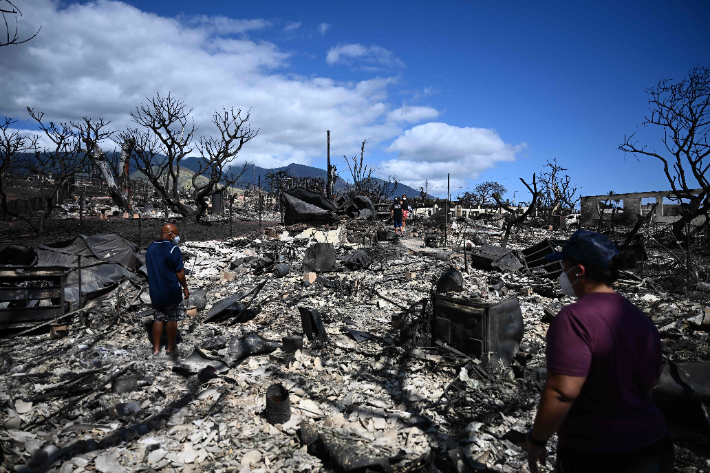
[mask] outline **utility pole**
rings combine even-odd
[[[330,132],[331,131],[327,130],[327,171],[326,190],[326,194],[327,198],[332,200],[333,196],[332,193],[331,172],[330,149]]]
[[[445,247],[448,246],[448,212],[449,204],[450,182],[450,174],[447,173],[447,194],[445,204]]]

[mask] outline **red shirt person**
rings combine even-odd
[[[547,258],[564,260],[564,272],[559,276],[563,294],[579,297],[578,302],[564,307],[555,318],[548,331],[546,352],[548,376],[541,398],[534,426],[528,434],[528,459],[531,472],[537,473],[537,460],[544,461],[546,442],[554,432],[558,433],[557,471],[566,473],[595,472],[673,472],[673,448],[664,419],[651,398],[651,391],[658,382],[661,370],[661,346],[659,334],[655,326],[645,314],[612,289],[619,270],[626,266],[626,254],[619,254],[615,245],[602,234],[580,230],[573,235],[560,253]]]

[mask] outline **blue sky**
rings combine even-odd
[[[32,0],[23,12],[28,26],[43,24],[42,34],[25,48],[0,48],[0,73],[11,78],[0,89],[0,112],[21,118],[24,106],[44,106],[60,120],[85,115],[110,117],[116,126],[128,125],[127,113],[154,90],[178,92],[193,109],[200,129],[209,134],[209,113],[220,104],[250,108],[261,137],[243,157],[264,166],[296,162],[325,167],[325,130],[331,128],[332,151],[342,175],[346,167],[339,157],[358,153],[361,139],[370,139],[365,155],[383,176],[391,174],[416,187],[428,177],[432,194],[443,194],[447,170],[452,173],[452,195],[485,180],[501,181],[518,200],[530,198],[518,178],[528,179],[550,158],[558,158],[585,195],[668,189],[659,161],[641,158],[641,163],[617,150],[625,135],[634,132],[649,108],[645,90],[663,78],[682,79],[695,64],[710,66],[710,4],[706,2],[416,2],[220,2],[150,1],[106,2],[59,5],[48,0]],[[647,129],[639,137],[653,147],[661,146],[657,130]],[[53,25],[97,31],[64,33]]]

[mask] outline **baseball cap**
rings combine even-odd
[[[582,263],[604,269],[610,269],[612,258],[618,254],[619,252],[615,244],[610,241],[606,236],[592,231],[577,230],[570,238],[561,251],[546,256],[546,259],[551,261],[569,258]]]

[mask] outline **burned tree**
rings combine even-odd
[[[183,102],[173,98],[170,93],[166,98],[158,94],[145,105],[141,105],[131,114],[132,118],[143,129],[129,129],[120,135],[122,140],[131,140],[135,143],[134,152],[134,165],[154,187],[165,204],[173,211],[185,217],[191,214],[192,210],[182,201],[179,190],[181,169],[180,163],[193,149],[193,137],[196,130],[195,125],[188,123],[191,111]]]
[[[258,130],[252,130],[248,123],[250,116],[250,111],[242,118],[240,108],[236,112],[232,109],[228,110],[224,109],[222,113],[216,112],[213,116],[213,122],[221,134],[218,138],[201,138],[198,147],[202,158],[199,162],[199,170],[192,175],[192,185],[195,191],[195,201],[197,208],[196,220],[200,222],[207,209],[206,197],[222,193],[236,183],[246,171],[248,165],[246,161],[240,171],[234,172],[230,165],[245,144],[258,135]],[[201,176],[207,178],[202,183],[198,180]]]
[[[3,211],[7,213],[7,196],[8,188],[12,187],[19,170],[19,162],[27,158],[24,155],[29,152],[34,152],[37,147],[38,136],[30,137],[22,135],[19,131],[11,129],[11,126],[18,121],[5,117],[4,122],[0,122],[0,195]]]
[[[710,147],[708,143],[708,133],[710,129],[710,68],[697,66],[689,72],[688,77],[678,82],[668,79],[663,79],[655,86],[645,90],[650,96],[649,103],[650,113],[641,124],[645,127],[652,125],[660,127],[664,134],[661,139],[666,151],[656,151],[634,140],[635,133],[625,138],[619,149],[625,153],[631,153],[637,157],[648,156],[659,160],[663,163],[664,173],[671,186],[673,195],[680,207],[680,218],[673,223],[672,230],[677,239],[681,239],[685,228],[697,217],[705,215],[706,223],[710,216]],[[699,231],[701,227],[690,229],[688,237]],[[694,188],[696,184],[701,188],[695,196]]]
[[[398,181],[396,176],[389,176],[386,181],[373,176],[373,169],[364,163],[364,151],[367,140],[363,140],[361,147],[361,155],[358,161],[357,155],[350,158],[344,156],[344,160],[348,166],[351,175],[352,183],[345,192],[351,197],[359,195],[368,197],[374,203],[378,203],[390,199],[396,192],[398,185]]]
[[[22,12],[14,3],[9,0],[0,0],[0,12],[3,18],[6,33],[3,38],[0,38],[0,47],[5,46],[23,44],[33,39],[39,34],[41,27],[31,36],[25,39],[20,39],[18,17],[22,17]],[[14,28],[11,26],[12,20],[8,23],[9,18],[14,18]]]
[[[72,126],[76,129],[81,142],[85,143],[86,149],[86,155],[90,158],[94,165],[99,171],[107,187],[114,204],[125,212],[132,212],[130,203],[126,196],[121,192],[121,188],[116,183],[115,176],[120,176],[119,166],[113,164],[104,153],[99,144],[101,142],[111,138],[114,132],[106,129],[110,122],[105,122],[101,119],[97,121],[93,121],[89,118],[83,116],[83,121],[78,123],[72,122]]]
[[[580,197],[577,193],[578,188],[572,184],[570,176],[562,173],[569,170],[559,165],[555,157],[552,161],[548,160],[539,176],[540,189],[539,206],[549,212],[550,216],[572,211],[577,207]]]
[[[13,121],[7,119],[0,129],[2,133],[1,157],[2,178],[0,178],[0,205],[5,213],[26,222],[36,234],[43,234],[46,221],[52,211],[57,205],[57,199],[60,189],[69,183],[77,173],[86,169],[85,154],[81,147],[80,134],[68,123],[55,124],[51,121],[48,125],[42,121],[44,114],[28,108],[29,115],[37,122],[40,129],[53,144],[48,148],[38,149],[37,138],[26,138],[8,130]],[[26,176],[35,180],[34,190],[39,193],[42,208],[24,214],[12,209],[8,204],[8,179],[10,171],[17,175]]]
[[[525,185],[532,195],[532,199],[530,204],[527,209],[523,214],[516,216],[515,210],[509,207],[507,203],[503,202],[501,194],[495,193],[492,195],[493,199],[507,212],[505,219],[505,232],[500,245],[505,248],[507,245],[513,227],[521,224],[526,220],[528,216],[535,208],[538,203],[539,195],[536,180],[536,175],[533,173],[532,183],[532,187],[522,178],[520,178],[521,182]]]
[[[480,183],[474,187],[473,191],[466,191],[463,195],[458,197],[459,202],[464,205],[477,206],[482,206],[489,205],[495,202],[494,195],[501,197],[507,192],[504,186],[496,182],[489,181]]]

